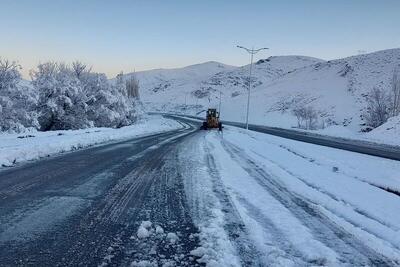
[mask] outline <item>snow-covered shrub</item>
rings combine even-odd
[[[111,91],[115,97],[111,106],[111,109],[119,113],[120,117],[118,123],[115,127],[120,127],[128,125],[132,123],[136,120],[136,98],[128,93],[127,86],[126,82],[124,80],[122,72],[117,75],[115,85],[111,86]]]
[[[317,100],[317,97],[309,94],[301,93],[297,93],[299,94],[288,94],[284,96],[279,98],[279,100],[274,103],[268,110],[268,112],[280,111],[282,114],[288,111],[298,107],[310,105],[313,102]]]
[[[393,72],[390,91],[385,91],[384,89],[374,88],[368,93],[367,97],[367,104],[366,109],[362,115],[365,121],[365,125],[368,127],[364,130],[368,131],[378,127],[387,122],[390,117],[394,117],[400,115],[400,68],[396,67]]]
[[[76,129],[86,128],[93,125],[87,118],[87,112],[86,95],[84,94],[82,84],[70,67],[62,63],[48,62],[38,65],[37,70],[31,71],[32,83],[39,95],[38,105],[40,129],[45,131],[49,130]]]
[[[21,75],[19,71],[21,67],[15,62],[0,59],[0,131],[19,132],[23,131],[27,128],[37,128],[38,126],[35,109],[37,99],[35,93],[27,87],[20,85],[21,79]]]
[[[85,86],[85,91],[88,99],[87,103],[89,107],[88,114],[89,119],[93,121],[95,126],[100,127],[122,127],[131,124],[136,121],[138,104],[137,96],[138,98],[138,92],[135,96],[135,92],[128,92],[126,86],[123,76],[119,74],[115,85],[111,85],[104,74],[95,73],[87,74]]]
[[[125,81],[122,73],[117,76],[117,81],[114,85],[109,82],[105,74],[97,73],[92,73],[90,68],[78,61],[74,62],[71,66],[62,63],[50,62],[39,64],[36,70],[31,70],[31,75],[33,88],[20,85],[21,77],[18,64],[0,59],[0,131],[20,131],[26,128],[31,127],[45,131],[52,130],[79,129],[95,126],[102,127],[112,127],[116,128],[132,124],[137,118],[140,105],[139,100],[139,84],[134,76]]]
[[[318,112],[311,106],[299,106],[301,107],[294,108],[292,112],[296,116],[298,123],[298,127],[304,129],[310,130],[318,128]]]
[[[0,131],[17,132],[21,132],[27,129],[32,128],[38,129],[39,125],[37,119],[36,105],[37,103],[37,96],[30,88],[23,86],[18,86],[12,90],[4,91],[0,93]]]
[[[372,128],[376,128],[384,123],[388,120],[390,113],[390,98],[388,94],[383,89],[373,88],[369,93],[367,97],[367,106],[363,116],[365,120],[366,125]]]

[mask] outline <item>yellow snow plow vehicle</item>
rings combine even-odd
[[[214,129],[218,128],[220,132],[221,130],[222,132],[222,124],[220,121],[219,114],[220,113],[215,110],[217,109],[208,109],[206,115],[206,119],[203,123],[201,127],[201,129],[206,130],[216,128]]]

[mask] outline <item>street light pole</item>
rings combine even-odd
[[[185,93],[185,103],[184,107],[185,111],[184,113],[186,116],[187,112],[187,93]]]
[[[221,110],[221,103],[222,93],[220,90],[219,94],[220,92],[219,101],[219,106],[218,113],[219,111],[219,116],[220,118]]]
[[[250,68],[249,74],[248,89],[247,107],[246,118],[246,130],[248,130],[249,111],[250,102],[251,86],[252,71],[253,61],[253,57],[254,53],[251,53]]]
[[[249,77],[248,88],[247,109],[246,116],[246,128],[248,131],[249,119],[249,112],[250,100],[251,82],[252,73],[253,59],[254,54],[255,54],[262,50],[266,50],[270,48],[264,48],[254,49],[254,47],[251,49],[241,46],[238,45],[237,47],[243,49],[248,52],[251,56],[250,65]]]

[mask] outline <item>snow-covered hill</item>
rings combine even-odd
[[[365,106],[365,96],[374,87],[389,90],[391,77],[395,66],[400,64],[400,49],[390,49],[367,54],[329,61],[303,56],[276,56],[257,61],[254,65],[253,72],[250,122],[260,124],[288,127],[296,126],[297,122],[291,111],[295,107],[307,105],[313,106],[321,115],[321,122],[343,126],[355,132],[360,131],[363,123],[361,115]],[[150,110],[165,111],[184,111],[188,113],[195,114],[209,107],[218,107],[220,91],[222,95],[222,103],[221,114],[224,119],[229,120],[243,121],[245,117],[249,66],[234,67],[215,62],[209,62],[179,69],[161,70],[154,70],[136,73],[141,85],[141,97]]]
[[[177,96],[181,96],[186,93],[190,93],[199,87],[201,83],[207,80],[217,73],[223,73],[235,69],[236,67],[231,66],[216,62],[207,62],[176,69],[157,69],[148,71],[136,72],[135,74],[140,81],[141,91],[141,97],[144,101],[159,102],[158,99],[162,102],[166,102],[175,100]],[[133,74],[125,74],[128,77]]]
[[[247,88],[249,66],[235,67],[216,62],[208,62],[177,69],[161,69],[139,72],[135,74],[140,81],[141,91],[141,97],[144,102],[168,104],[170,103],[179,104],[184,104],[186,99],[187,105],[193,105],[196,103],[206,106],[218,95],[220,90],[224,94],[230,93],[231,97],[235,97],[246,92]],[[257,87],[281,76],[296,69],[311,65],[322,61],[318,59],[308,57],[292,56],[283,56],[281,57],[273,57],[255,62],[254,69],[253,87]]]
[[[392,49],[368,54],[314,64],[305,68],[299,69],[287,74],[264,87],[256,88],[253,97],[253,103],[260,107],[264,107],[264,110],[259,112],[254,118],[257,123],[276,124],[275,117],[284,124],[286,122],[280,118],[282,114],[291,116],[290,112],[286,112],[295,106],[304,105],[311,105],[321,112],[328,122],[349,127],[353,130],[360,130],[362,122],[360,115],[365,107],[365,97],[370,90],[375,87],[383,89],[389,90],[391,85],[391,79],[395,65],[400,64],[400,49]]]
[[[372,140],[379,143],[384,143],[392,145],[400,145],[399,136],[400,138],[400,116],[397,116],[390,118],[387,122],[368,133],[367,132],[367,137]]]

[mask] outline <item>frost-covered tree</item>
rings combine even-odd
[[[119,91],[122,95],[127,96],[126,84],[125,81],[123,72],[122,71],[116,76],[115,81],[116,81],[114,87],[117,91]]]
[[[393,72],[392,80],[392,84],[391,97],[390,95],[391,101],[391,116],[396,116],[400,114],[400,69],[398,66]]]
[[[367,106],[365,111],[363,114],[366,126],[370,128],[375,128],[383,124],[391,117],[400,115],[400,71],[399,67],[396,67],[393,72],[391,83],[391,90],[387,91],[382,89],[374,88],[370,91],[367,97]]]
[[[293,109],[292,113],[296,116],[298,122],[298,126],[299,128],[310,129],[315,129],[317,128],[318,118],[318,112],[311,106],[300,106],[298,107]]]
[[[126,88],[128,98],[139,99],[139,80],[137,79],[135,74],[131,74],[129,78],[126,81]]]
[[[36,116],[35,107],[37,100],[35,93],[28,87],[20,85],[21,79],[21,75],[19,71],[21,68],[16,62],[0,59],[0,131],[18,132],[23,131],[27,128],[35,128],[38,126]]]
[[[77,78],[80,80],[84,79],[87,74],[91,72],[91,68],[90,68],[85,64],[79,61],[74,61],[72,64],[72,70],[76,77]]]
[[[110,85],[105,74],[95,73],[91,73],[87,75],[85,87],[85,92],[87,97],[88,111],[88,118],[94,122],[94,126],[101,127],[115,127],[115,118],[119,116],[116,112],[111,109],[111,102],[114,97],[112,94]]]
[[[127,84],[124,79],[123,73],[122,72],[117,75],[115,84],[111,87],[114,95],[112,106],[112,109],[116,111],[120,114],[118,121],[117,127],[120,127],[128,125],[132,123],[136,120],[136,106],[135,99],[129,96],[127,89]]]
[[[365,119],[366,125],[370,127],[375,128],[381,125],[386,122],[389,117],[390,113],[390,98],[384,90],[376,88],[373,88],[369,93],[367,97],[367,106],[366,110],[363,115]]]
[[[20,85],[21,77],[19,70],[19,65],[14,62],[0,60],[0,131],[19,131],[29,127],[34,127],[43,131],[67,129],[78,129],[95,126],[102,127],[120,127],[134,123],[137,118],[138,110],[138,85],[137,80],[125,80],[122,73],[117,76],[115,83],[110,83],[105,74],[91,72],[87,65],[78,61],[74,62],[71,66],[62,63],[50,62],[38,65],[37,69],[31,71],[31,75],[33,88]]]
[[[16,87],[18,83],[19,83],[21,79],[21,75],[19,71],[21,68],[20,64],[19,66],[15,61],[10,61],[6,59],[1,59],[0,57],[0,91],[17,88]]]
[[[95,126],[112,127],[122,127],[133,123],[136,119],[138,106],[134,98],[128,97],[127,86],[121,73],[116,78],[115,84],[110,84],[104,74],[94,73],[90,73],[87,77],[85,87],[85,91],[87,96],[88,112],[89,119],[93,121]]]
[[[82,84],[70,67],[62,63],[48,62],[38,65],[37,69],[31,72],[32,84],[39,94],[38,111],[39,109],[39,121],[41,130],[79,129],[92,126],[91,122],[87,119],[87,112],[86,95],[84,94]]]

